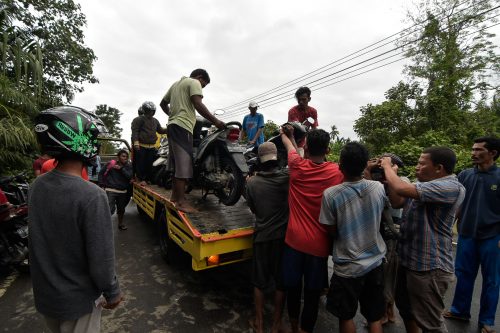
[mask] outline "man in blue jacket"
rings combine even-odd
[[[492,333],[499,296],[500,276],[500,170],[496,165],[496,161],[500,153],[500,140],[492,137],[483,137],[475,140],[472,149],[472,161],[475,167],[463,171],[458,175],[458,179],[466,189],[466,194],[458,224],[459,236],[455,265],[455,273],[457,281],[453,302],[450,310],[444,313],[444,318],[466,321],[470,320],[470,309],[475,280],[480,266],[483,279],[478,322],[481,333]]]

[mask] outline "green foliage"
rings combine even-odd
[[[117,138],[121,138],[122,130],[120,126],[120,120],[122,113],[117,108],[109,107],[105,104],[101,104],[96,106],[95,114],[102,120],[108,130],[108,134],[112,137]]]
[[[497,46],[492,43],[493,34],[481,29],[492,22],[482,22],[485,18],[485,11],[491,10],[488,16],[494,15],[498,10],[492,10],[492,1],[468,1],[460,5],[458,0],[433,0],[420,2],[420,12],[410,14],[410,19],[414,22],[424,22],[422,29],[400,40],[400,44],[405,46],[406,55],[412,62],[404,69],[409,78],[407,83],[401,82],[387,91],[385,101],[377,105],[369,104],[361,108],[361,117],[355,121],[354,130],[369,149],[372,155],[379,155],[384,152],[392,152],[401,156],[406,165],[402,173],[414,178],[414,168],[423,149],[432,146],[447,146],[454,150],[457,155],[456,173],[471,166],[470,151],[474,138],[485,135],[499,136],[500,122],[499,87],[492,78],[500,75],[500,57],[495,53]],[[488,97],[495,93],[498,94],[492,100]]]
[[[279,132],[279,126],[271,120],[268,120],[265,124],[263,132],[264,132],[264,136],[265,140],[267,140],[272,137],[278,134]]]
[[[86,18],[80,11],[80,5],[71,0],[11,0],[4,3],[3,10],[5,16],[11,18],[7,21],[11,29],[18,36],[22,36],[25,45],[30,45],[39,49],[38,55],[43,55],[44,82],[43,91],[45,98],[45,107],[60,104],[71,103],[75,93],[83,91],[82,83],[86,82],[95,83],[99,81],[93,76],[92,66],[96,58],[93,51],[84,45],[84,35],[82,30],[86,23]]]
[[[8,0],[0,4],[0,161],[0,174],[8,173],[29,168],[37,149],[36,139],[33,130],[33,120],[40,110],[62,104],[71,102],[74,93],[83,90],[82,82],[98,82],[92,74],[92,65],[96,58],[92,50],[84,46],[82,29],[85,24],[85,17],[80,11],[80,7],[71,0]]]

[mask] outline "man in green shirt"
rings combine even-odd
[[[225,124],[214,116],[209,111],[202,101],[203,96],[202,89],[210,83],[210,78],[207,72],[203,69],[196,69],[191,73],[189,78],[183,77],[172,85],[167,92],[160,103],[161,108],[169,117],[167,129],[167,133],[169,144],[169,167],[174,169],[174,180],[172,190],[171,200],[179,210],[186,212],[195,212],[196,210],[186,199],[184,193],[187,180],[193,176],[192,161],[193,149],[193,131],[196,121],[196,110],[202,116],[211,122],[219,129],[224,128]]]

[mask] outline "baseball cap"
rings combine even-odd
[[[252,101],[249,103],[249,107],[253,108],[258,107],[260,106],[256,103],[258,102]]]
[[[270,142],[265,142],[259,146],[258,149],[258,155],[261,163],[265,163],[265,162],[273,160],[277,160],[277,149],[274,143]]]

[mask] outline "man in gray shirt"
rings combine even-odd
[[[45,317],[48,326],[52,332],[100,332],[101,308],[114,309],[123,299],[115,272],[114,244],[110,212],[105,192],[96,185],[81,178],[81,171],[88,159],[93,157],[97,151],[97,125],[100,120],[90,113],[80,108],[65,106],[42,111],[36,120],[35,131],[43,150],[51,152],[58,162],[56,169],[37,178],[30,189],[29,208],[29,231],[31,272],[36,309]]]

